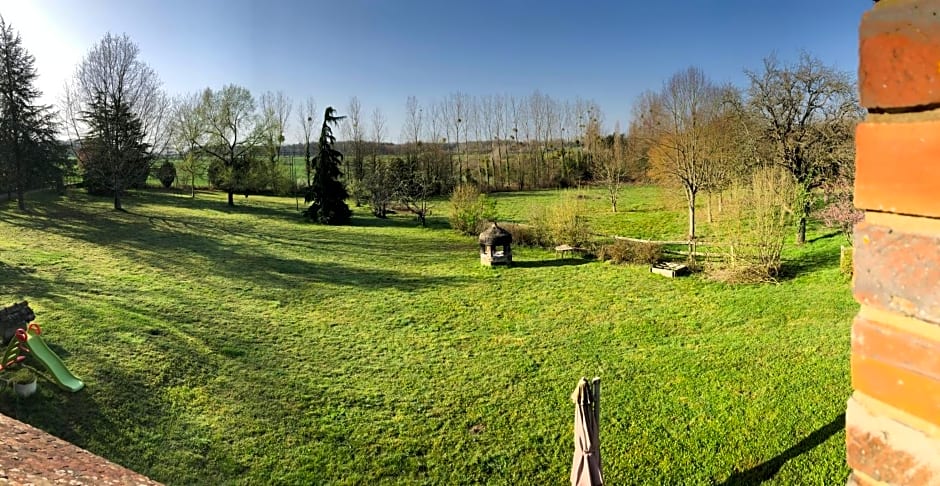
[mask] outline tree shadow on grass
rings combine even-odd
[[[391,214],[386,218],[383,219],[372,216],[360,215],[354,215],[351,220],[350,226],[359,227],[391,228],[423,228],[415,215],[406,212],[402,213]],[[450,229],[450,225],[446,217],[440,216],[427,216],[425,229]]]
[[[805,255],[798,259],[793,259],[784,261],[778,276],[778,280],[788,280],[812,273],[823,268],[838,266],[839,260],[839,256],[837,253],[831,254],[817,252]]]
[[[155,204],[185,209],[203,211],[203,210],[226,214],[242,214],[274,219],[302,222],[304,217],[295,208],[286,205],[280,206],[260,203],[256,200],[236,197],[234,206],[229,206],[224,202],[214,199],[198,198],[192,198],[185,194],[155,190],[134,191],[127,196],[131,202],[126,209],[128,213],[133,214],[138,211],[134,203],[136,202],[142,205]]]
[[[839,264],[839,260],[840,256],[837,248],[827,245],[817,246],[811,246],[807,244],[802,252],[795,257],[791,257],[784,260],[778,277],[779,280],[788,280],[812,273],[825,268],[837,268]]]
[[[533,268],[554,267],[577,266],[591,263],[596,260],[591,260],[580,258],[561,258],[557,259],[536,260],[522,261],[514,260],[511,267],[518,268]]]
[[[367,241],[352,240],[357,236],[322,231],[302,241],[278,234],[263,235],[237,221],[229,223],[203,218],[151,216],[142,212],[103,213],[100,208],[82,211],[83,207],[49,203],[39,212],[29,215],[6,214],[5,223],[55,234],[106,247],[156,269],[165,269],[185,274],[210,273],[234,282],[246,281],[259,286],[280,286],[286,288],[317,282],[370,289],[393,288],[408,290],[457,284],[462,277],[450,276],[428,276],[418,273],[346,264],[339,261],[325,261],[331,254],[358,253],[367,262],[400,254],[402,258],[432,258],[440,250],[439,243],[426,238],[417,238],[406,241],[389,234],[370,234]],[[270,242],[294,247],[287,256],[268,246]],[[261,208],[246,210],[265,215],[267,210]],[[0,268],[0,274],[15,272],[9,268]],[[61,289],[63,282],[56,282],[56,287]],[[16,287],[20,290],[28,288],[22,284]],[[37,291],[29,290],[29,295],[37,295]],[[246,208],[238,208],[237,212],[245,212]],[[157,195],[168,199],[175,196]]]
[[[838,416],[829,423],[821,427],[794,445],[773,458],[747,470],[733,473],[721,486],[760,484],[774,477],[786,462],[812,450],[845,428],[845,413]]]
[[[212,387],[221,370],[250,370],[260,355],[264,364],[280,359],[285,350],[259,344],[258,339],[204,325],[176,324],[171,321],[147,322],[147,315],[153,311],[144,306],[126,305],[109,306],[72,295],[58,304],[80,310],[89,322],[75,321],[74,326],[91,325],[104,315],[119,310],[122,315],[143,317],[102,329],[101,341],[89,340],[68,345],[75,356],[68,365],[87,385],[82,391],[71,393],[58,388],[40,365],[37,369],[42,379],[36,396],[19,400],[10,390],[0,390],[0,412],[37,427],[74,444],[158,480],[169,482],[193,483],[206,477],[220,478],[220,482],[231,482],[249,469],[229,443],[221,441],[211,427],[199,420],[200,410],[196,400],[200,393],[214,393],[220,390]],[[262,389],[264,382],[250,382],[239,391]],[[167,477],[167,470],[177,474],[182,470],[191,477]],[[236,360],[228,356],[228,349],[239,350]],[[259,401],[252,393],[244,399]],[[210,461],[207,456],[210,452],[216,457]],[[241,382],[246,380],[245,375],[238,375]]]
[[[131,469],[166,482],[174,478],[162,477],[157,469],[162,461],[177,461],[185,456],[177,449],[157,452],[150,438],[157,431],[165,431],[168,426],[196,430],[202,425],[190,422],[176,413],[162,390],[155,389],[142,375],[112,363],[96,368],[92,375],[81,375],[87,386],[79,392],[68,392],[56,386],[42,369],[37,370],[41,377],[36,395],[26,399],[18,398],[9,390],[0,391],[0,412],[41,429],[53,435]],[[202,473],[213,477],[225,477],[220,471],[194,454],[189,454],[189,467],[205,469]]]
[[[48,295],[50,290],[48,281],[42,279],[37,277],[35,269],[25,266],[12,266],[0,261],[0,295],[11,295],[16,297],[17,301],[21,300],[26,296],[41,296]],[[0,302],[1,307],[14,302]]]
[[[818,241],[831,239],[838,236],[842,234],[841,231],[836,231],[824,234],[823,234],[807,240],[807,243],[814,243]]]

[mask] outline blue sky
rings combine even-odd
[[[504,94],[524,96],[537,89],[558,99],[581,97],[599,102],[608,122],[627,122],[634,98],[645,89],[657,89],[672,73],[691,65],[701,67],[714,81],[744,84],[744,68],[758,68],[762,58],[774,51],[783,59],[793,59],[803,48],[830,64],[854,73],[857,67],[857,27],[862,13],[872,2],[860,0],[723,1],[695,0],[621,1],[397,1],[159,0],[0,0],[0,12],[23,36],[25,45],[36,57],[46,102],[55,102],[80,59],[106,32],[126,33],[141,47],[142,59],[158,71],[168,93],[179,94],[236,82],[258,95],[265,90],[283,90],[296,101],[312,95],[321,109],[330,104],[343,110],[351,96],[359,96],[366,116],[378,105],[388,117],[390,140],[398,140],[406,97],[413,94],[424,104],[458,91],[473,95]]]

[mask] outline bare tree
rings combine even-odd
[[[433,170],[438,179],[446,182],[447,189],[453,186],[455,179],[456,181],[452,155],[445,153],[449,126],[446,105],[444,101],[439,101],[431,104],[431,111],[430,122],[428,125],[428,140],[431,145],[430,152],[427,156],[429,165],[433,165]]]
[[[536,186],[542,185],[542,176],[544,161],[545,143],[543,138],[546,128],[547,120],[545,116],[545,106],[547,102],[544,95],[537,89],[528,97],[528,108],[527,112],[529,119],[528,132],[531,136],[533,143],[531,146],[533,156],[531,161],[534,172],[533,181]]]
[[[620,127],[618,122],[611,137],[607,140],[596,140],[588,145],[593,147],[592,154],[593,170],[595,178],[606,188],[612,212],[616,213],[620,190],[626,177],[627,167],[627,139],[620,131]],[[599,136],[598,130],[593,128],[588,131],[590,138]],[[591,121],[591,125],[597,125],[597,121]]]
[[[352,158],[344,157],[345,167],[344,174],[347,186],[354,197],[356,206],[360,207],[365,196],[364,183],[365,172],[364,147],[366,129],[362,118],[361,105],[358,97],[353,96],[350,100],[348,105],[346,119],[342,127],[344,138],[352,147]]]
[[[386,135],[386,119],[380,108],[376,107],[372,112],[371,139],[371,163],[369,172],[366,177],[370,208],[373,214],[380,218],[385,218],[389,204],[393,196],[394,189],[389,176],[388,164],[379,159],[379,151]]]
[[[402,128],[402,141],[409,146],[409,158],[416,166],[420,157],[420,142],[425,122],[423,110],[415,96],[409,96],[406,101],[405,106],[405,119]],[[422,169],[425,174],[430,174],[430,167],[426,166]]]
[[[640,115],[644,131],[653,143],[650,153],[652,177],[662,182],[679,186],[685,194],[688,210],[688,236],[690,240],[696,237],[696,197],[707,186],[708,180],[711,146],[707,128],[716,115],[716,108],[720,101],[720,93],[700,69],[692,67],[671,76],[658,94],[650,93],[642,95],[639,101]]]
[[[200,153],[196,142],[203,134],[203,125],[200,116],[200,107],[201,99],[199,93],[180,98],[176,101],[171,119],[171,142],[174,150],[183,159],[177,168],[186,175],[190,183],[191,197],[195,197],[196,179],[205,173],[207,166],[204,159]]]
[[[313,97],[309,97],[298,105],[298,112],[304,146],[304,156],[307,184],[308,188],[311,184],[312,167],[311,164],[311,139],[314,129],[319,125],[316,101]]]
[[[166,118],[171,104],[162,89],[158,75],[152,68],[139,59],[140,49],[125,33],[118,37],[108,32],[86,55],[78,66],[72,80],[66,87],[66,93],[69,133],[74,136],[74,140],[80,140],[85,127],[81,125],[81,114],[100,96],[113,99],[115,103],[126,103],[140,120],[147,137],[145,141],[155,150],[165,149],[168,139]]]
[[[812,207],[811,192],[837,173],[839,166],[851,159],[854,127],[861,114],[854,86],[849,75],[825,65],[817,58],[803,52],[795,64],[783,64],[773,56],[766,57],[760,72],[746,71],[750,84],[748,90],[749,102],[761,121],[761,134],[772,147],[772,162],[784,169],[792,176],[801,200],[797,212],[799,219],[796,240],[799,245],[805,242],[807,221]]]
[[[393,161],[390,171],[390,180],[392,181],[394,197],[409,211],[416,216],[422,227],[426,226],[428,216],[431,210],[430,198],[435,181],[419,170],[417,164],[410,161],[406,161],[399,158]]]
[[[279,193],[279,179],[281,179],[281,169],[280,154],[288,127],[293,102],[282,91],[268,92],[263,94],[260,98],[262,122],[264,132],[264,143],[267,154],[267,177],[274,193]]]
[[[456,180],[458,184],[463,180],[464,174],[464,163],[461,158],[460,145],[460,137],[461,129],[466,128],[465,121],[466,123],[468,104],[468,96],[460,91],[449,95],[444,105],[447,118],[449,134],[454,136],[450,137],[455,143],[457,164],[458,164]],[[449,129],[453,129],[452,133]]]
[[[371,127],[373,147],[372,152],[372,162],[373,168],[377,165],[379,152],[381,146],[386,136],[386,119],[380,107],[375,107],[372,112],[371,119],[372,124]]]
[[[82,165],[87,165],[86,157],[94,152],[82,149],[92,134],[94,126],[89,122],[94,118],[99,125],[111,123],[101,117],[88,117],[95,109],[114,115],[126,111],[126,116],[138,120],[143,137],[140,146],[147,151],[145,160],[152,160],[156,154],[165,152],[170,140],[169,119],[171,104],[163,90],[157,73],[139,58],[140,48],[125,34],[118,36],[107,33],[86,55],[78,66],[72,80],[66,86],[63,110],[64,127],[74,152]],[[99,143],[94,153],[108,156],[99,160],[125,161],[125,156],[118,156],[116,147],[103,146]],[[138,170],[127,172],[128,176],[139,177]],[[121,182],[118,186],[125,187],[132,185]],[[107,155],[109,150],[115,153]],[[119,199],[114,202],[119,206]]]
[[[503,118],[502,96],[486,96],[480,99],[480,121],[479,125],[485,129],[486,136],[490,143],[490,152],[491,168],[487,173],[492,176],[492,185],[495,187],[499,185],[499,178],[502,172],[499,167],[503,164],[501,149],[501,141],[503,125]]]
[[[759,164],[753,149],[757,142],[751,138],[751,122],[747,119],[748,113],[740,109],[741,100],[739,91],[731,86],[718,87],[720,100],[715,107],[714,115],[704,126],[709,148],[703,155],[706,159],[703,189],[706,197],[707,222],[714,223],[713,199],[717,196],[718,212],[722,211],[725,192],[735,180],[750,174],[750,169]]]

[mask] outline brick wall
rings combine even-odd
[[[855,205],[866,212],[865,220],[856,227],[854,294],[861,306],[852,328],[852,385],[855,390],[847,405],[846,424],[847,461],[853,472],[848,484],[940,484],[940,0],[881,0],[863,17],[860,29],[859,85],[862,104],[870,112],[857,130]]]
[[[158,483],[136,473],[26,424],[0,414],[0,484],[31,485],[41,485],[108,486],[112,485],[141,486],[158,486]]]

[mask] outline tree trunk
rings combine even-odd
[[[721,214],[723,210],[723,192],[719,190],[718,195],[718,213]]]
[[[712,198],[713,196],[711,192],[707,192],[707,220],[709,224],[713,223],[712,202]]]
[[[120,195],[120,191],[115,191],[113,204],[114,210],[121,211],[123,211],[121,199]]]
[[[25,192],[22,183],[18,183],[16,191],[17,193],[17,200],[18,208],[21,212],[26,210],[25,201]]]
[[[234,203],[233,194],[234,194],[233,190],[229,189],[227,195],[227,202],[228,206],[233,207],[234,207]]]
[[[688,193],[688,200],[689,222],[689,240],[693,240],[695,237],[695,201],[696,197],[694,193]]]
[[[800,217],[798,225],[798,232],[796,238],[796,244],[801,245],[805,244],[806,240],[806,236],[808,216],[812,207],[808,201],[803,203],[803,206],[801,210]]]
[[[20,156],[19,142],[14,141],[15,146],[14,151],[14,156],[16,161],[15,170],[15,180],[18,209],[25,212],[25,191],[24,187],[25,183],[25,179],[23,172],[23,161],[21,155]]]
[[[311,184],[311,167],[310,158],[308,154],[306,157],[305,155],[305,165],[307,182],[307,186],[308,188]],[[309,153],[309,148],[308,151]]]

